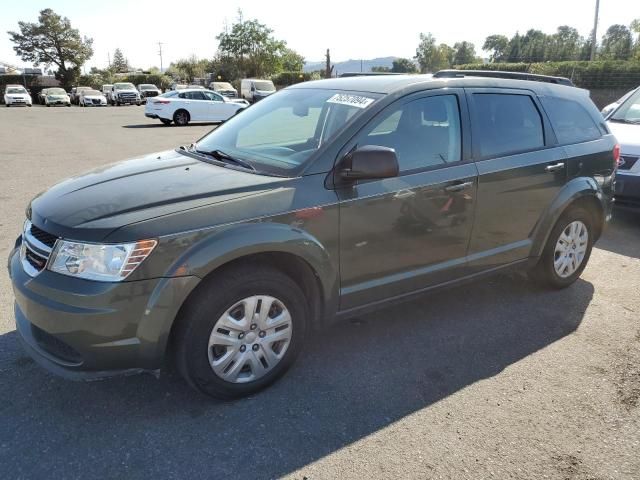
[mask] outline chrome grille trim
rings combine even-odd
[[[22,245],[20,251],[20,258],[24,270],[29,276],[34,277],[38,275],[41,271],[45,269],[53,249],[40,241],[36,237],[31,234],[32,221],[25,221],[22,237]],[[40,269],[36,268],[28,259],[28,253],[37,257],[43,261],[43,267]]]

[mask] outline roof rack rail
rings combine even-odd
[[[495,71],[493,70],[459,70],[450,69],[446,70],[441,70],[433,74],[433,78],[463,78],[467,76],[478,77],[483,77],[500,78],[522,80],[527,80],[557,84],[569,86],[575,86],[571,80],[565,77],[560,77],[543,75],[521,72]]]
[[[346,77],[369,76],[387,76],[400,75],[404,75],[403,73],[389,72],[346,72],[340,74],[339,77]]]

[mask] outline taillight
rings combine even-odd
[[[620,166],[621,161],[620,154],[620,145],[616,144],[613,149],[613,157],[616,168]]]
[[[153,100],[153,103],[156,104],[161,104],[165,105],[170,103],[170,101],[168,100]]]

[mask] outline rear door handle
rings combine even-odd
[[[473,184],[472,180],[467,182],[454,184],[446,187],[444,188],[445,192],[458,192],[470,188]]]
[[[563,169],[565,165],[564,162],[559,162],[559,163],[548,165],[545,167],[545,171],[548,172],[554,172]]]

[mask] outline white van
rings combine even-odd
[[[255,79],[242,79],[241,84],[241,97],[252,103],[256,102],[276,92],[274,84],[271,80]]]

